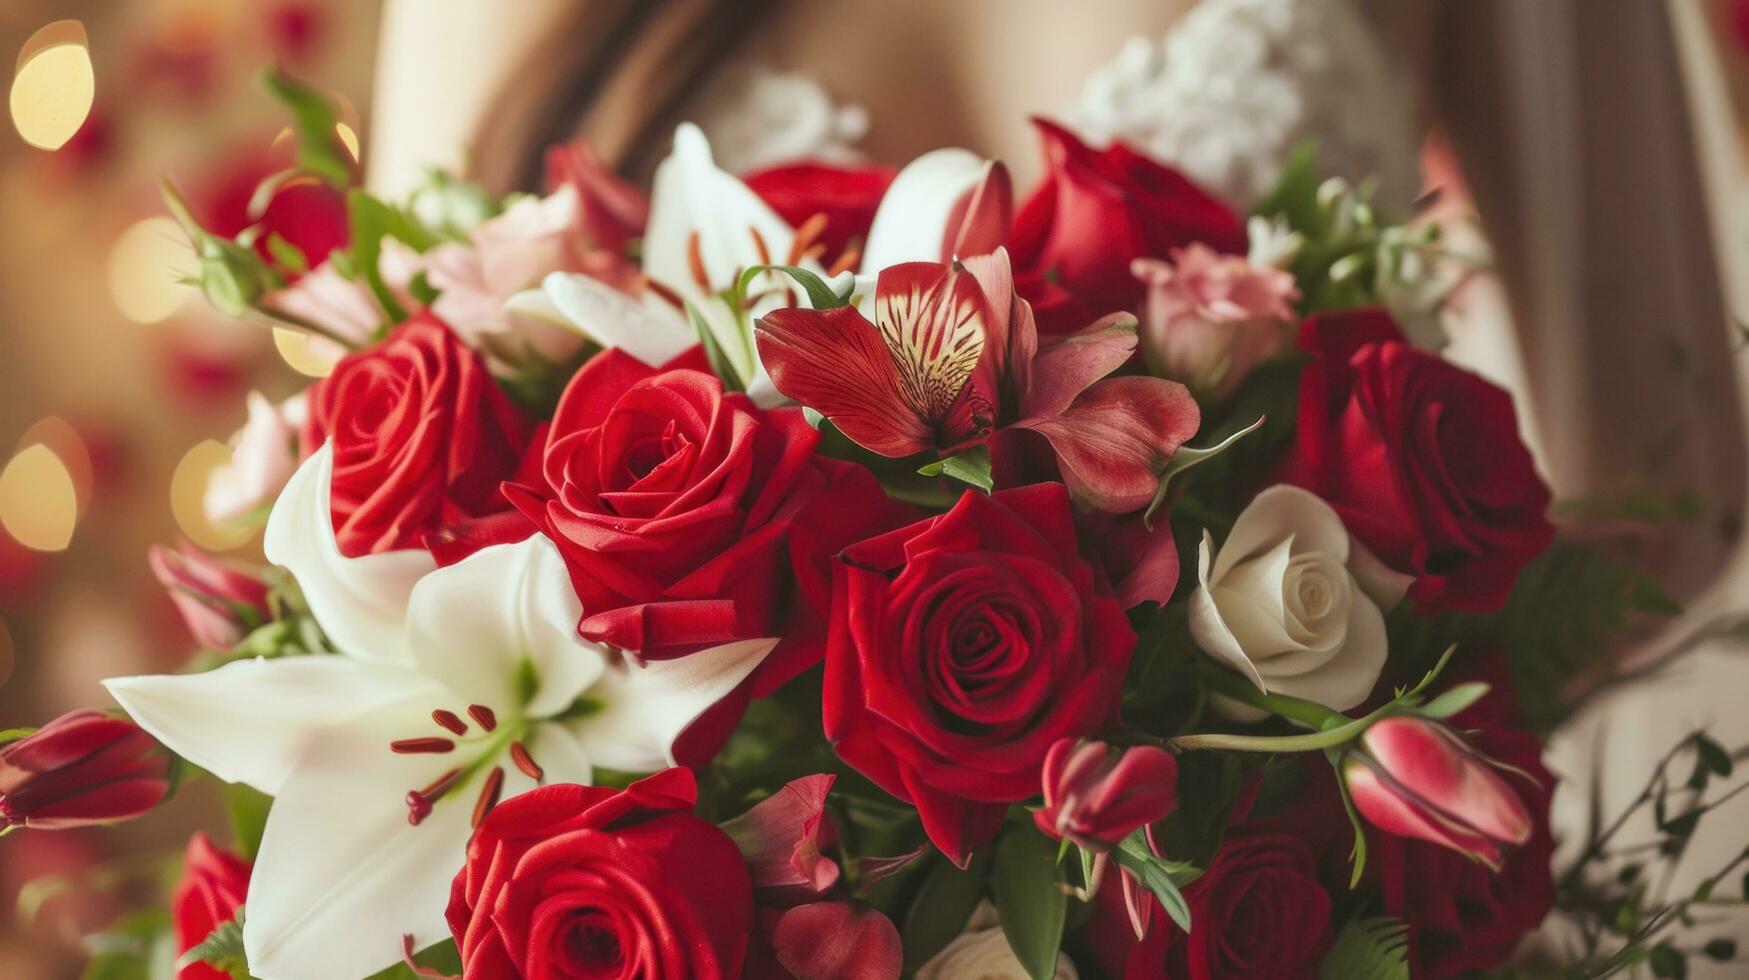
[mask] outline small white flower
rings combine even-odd
[[[1190,602],[1190,630],[1200,647],[1267,693],[1282,693],[1342,711],[1362,702],[1372,690],[1387,656],[1387,639],[1381,606],[1390,607],[1401,595],[1401,582],[1384,582],[1369,555],[1350,536],[1338,514],[1316,495],[1296,487],[1278,485],[1265,490],[1241,513],[1217,558],[1212,537],[1206,531],[1199,555],[1199,585]],[[1257,718],[1256,710],[1222,700],[1220,706],[1236,717]]]
[[[996,911],[988,902],[982,902],[975,910],[964,931],[918,970],[914,980],[1029,980],[1029,975],[1012,950],[1000,926]],[[1065,954],[1059,953],[1053,980],[1080,980],[1076,968]]]

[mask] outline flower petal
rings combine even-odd
[[[1350,552],[1350,537],[1341,519],[1330,506],[1314,494],[1296,486],[1274,485],[1260,492],[1239,516],[1214,565],[1210,578],[1220,582],[1234,565],[1291,537],[1295,552],[1315,551],[1330,554],[1339,562],[1347,563]]]
[[[644,273],[688,299],[696,300],[730,288],[739,271],[758,264],[784,261],[793,244],[794,232],[784,220],[738,179],[715,166],[708,141],[699,128],[687,122],[676,129],[672,154],[658,166],[654,180],[649,224],[642,242]],[[696,282],[695,257],[707,283]],[[691,238],[697,234],[696,251]]]
[[[933,429],[903,395],[897,365],[874,326],[850,305],[826,311],[787,309],[770,312],[759,320],[756,331],[759,355],[779,392],[827,416],[850,439],[874,452],[891,457],[908,456],[934,446]]]
[[[872,273],[900,263],[918,261],[938,262],[952,257],[947,251],[956,243],[948,239],[950,231],[958,231],[954,220],[967,214],[965,204],[984,180],[991,164],[983,158],[965,149],[943,148],[921,155],[902,169],[887,190],[877,210],[863,251],[862,268]]]
[[[588,692],[599,708],[570,725],[590,759],[598,766],[630,772],[649,772],[676,764],[672,750],[675,739],[691,723],[740,684],[777,644],[779,638],[760,638],[730,643],[670,660],[650,661],[642,666],[627,664],[612,666]]]
[[[1261,691],[1267,690],[1260,674],[1223,619],[1211,593],[1210,576],[1214,548],[1212,535],[1205,530],[1198,556],[1199,585],[1191,597],[1189,609],[1189,628],[1194,639],[1200,648],[1244,676]]]
[[[1020,411],[1023,418],[1049,418],[1061,414],[1088,388],[1126,363],[1136,349],[1137,337],[1134,318],[1120,312],[1104,318],[1073,334],[1062,337],[1042,347],[1031,364],[1029,383],[1021,395]]]
[[[546,536],[537,533],[518,543],[489,546],[456,564],[427,574],[414,589],[408,607],[408,642],[420,669],[444,684],[467,703],[479,703],[541,719],[561,712],[602,675],[606,663],[603,650],[577,635],[583,610],[557,548]]]
[[[1388,654],[1387,632],[1383,615],[1371,599],[1357,589],[1353,594],[1346,634],[1342,647],[1324,664],[1316,670],[1289,676],[1273,676],[1267,681],[1269,690],[1304,699],[1341,712],[1365,701],[1379,678]]]
[[[1200,419],[1198,407],[1183,385],[1154,378],[1127,376],[1104,379],[1086,390],[1067,410],[1058,416],[1018,423],[1045,436],[1055,450],[1065,483],[1077,498],[1095,507],[1115,513],[1125,513],[1147,507],[1158,489],[1159,471],[1184,441],[1196,432]]]
[[[442,689],[413,671],[340,657],[303,656],[238,661],[204,673],[111,678],[103,684],[137,723],[175,753],[226,781],[243,783],[277,796],[308,742],[321,731],[415,696],[437,697]]]
[[[889,267],[881,272],[877,283],[875,324],[897,367],[902,392],[920,417],[935,423],[946,418],[976,369],[984,349],[989,312],[976,277],[948,265],[918,262]],[[959,438],[955,433],[947,441]]]
[[[677,357],[696,342],[695,333],[680,312],[651,295],[639,300],[599,280],[583,274],[556,272],[547,276],[536,295],[544,298],[553,312],[562,317],[563,321],[604,346],[620,348],[647,365],[658,367]],[[521,299],[521,293],[511,304],[528,303],[531,310],[538,312],[539,307]]]
[[[424,549],[398,550],[352,558],[340,554],[330,513],[329,496],[332,467],[332,447],[326,443],[300,465],[274,505],[264,533],[263,548],[268,560],[291,571],[311,612],[339,651],[361,659],[404,665],[412,663],[403,639],[407,600],[415,582],[437,565]]]

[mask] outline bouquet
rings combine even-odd
[[[256,192],[258,222],[234,239],[212,234],[165,188],[200,260],[199,284],[219,311],[299,336],[330,373],[279,404],[254,395],[208,509],[262,527],[266,567],[243,568],[182,545],[150,557],[202,650],[179,673],[108,680],[124,713],[80,710],[0,746],[0,817],[31,832],[135,818],[193,779],[219,784],[233,822],[223,844],[198,833],[170,871],[175,892],[94,941],[93,975],[228,977],[1060,978],[1439,977],[1498,969],[1558,903],[1576,929],[1512,967],[1524,976],[1596,976],[1637,963],[1682,968],[1670,926],[1716,895],[1661,899],[1601,818],[1572,869],[1555,879],[1542,741],[1615,638],[1670,604],[1633,566],[1557,530],[1508,393],[1409,339],[1451,284],[1437,226],[1377,214],[1366,187],[1320,180],[1306,151],[1250,216],[1121,143],[1099,149],[1040,119],[1047,176],[1018,196],[1003,165],[961,150],[936,150],[900,168],[799,163],[739,176],[720,170],[701,131],[682,125],[647,194],[605,170],[582,142],[550,151],[545,194],[502,197],[443,174],[402,202],[362,191],[322,94],[273,74],[299,135],[296,160]],[[1662,854],[1677,857],[1733,757],[1700,733],[1672,751],[1695,775],[1655,774],[1637,808],[1655,807]]]

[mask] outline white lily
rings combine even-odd
[[[418,576],[396,609],[394,576],[372,577],[384,565],[410,576],[419,563],[407,552],[350,559],[338,554],[328,513],[329,450],[326,446],[299,469],[269,517],[268,557],[292,569],[341,654],[240,661],[204,674],[116,678],[105,685],[138,723],[174,751],[226,781],[245,783],[275,797],[247,893],[244,943],[252,974],[271,980],[364,977],[398,960],[404,933],[420,948],[448,937],[443,911],[473,824],[496,802],[545,782],[590,782],[595,767],[647,772],[673,764],[672,745],[684,728],[744,679],[777,641],[757,638],[638,668],[576,634],[582,610],[556,548],[543,536],[485,549],[455,565]],[[388,580],[362,597],[347,586]],[[387,647],[353,646],[389,637]]]
[[[737,310],[726,298],[744,270],[760,264],[792,264],[823,276],[825,270],[806,253],[809,243],[739,179],[716,166],[705,134],[690,123],[676,131],[673,152],[656,170],[648,228],[642,246],[644,275],[680,300],[710,334],[757,403],[771,405],[781,401],[756,353],[751,326],[758,317],[791,301],[807,304],[806,294],[775,272],[755,278],[747,292],[756,299],[751,309]],[[952,253],[949,236],[994,165],[966,150],[948,149],[927,153],[902,170],[884,196],[862,253],[861,267],[873,271],[907,260],[939,261]],[[512,299],[511,309],[519,315],[558,318],[606,346],[619,346],[647,364],[658,365],[687,350],[699,337],[688,317],[653,293],[635,299],[586,274],[556,273],[547,277],[540,292],[525,292]],[[855,288],[872,295],[872,288],[846,270],[828,282],[841,295]]]

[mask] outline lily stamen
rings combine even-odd
[[[488,774],[479,794],[471,820],[471,826],[477,829],[486,816],[497,804],[501,795],[504,772],[502,766],[494,766]]]
[[[490,733],[497,727],[497,722],[495,712],[487,706],[479,704],[472,704],[467,709],[467,713],[485,732]]]
[[[440,737],[423,737],[396,740],[389,743],[391,751],[398,754],[439,754],[451,752],[456,748],[455,743],[449,739]]]
[[[435,709],[431,714],[431,718],[435,723],[459,737],[467,734],[469,729],[466,723],[459,718],[454,712],[444,709]]]
[[[512,760],[520,771],[538,782],[544,778],[544,770],[532,759],[523,742],[517,741],[510,744],[509,753]]]

